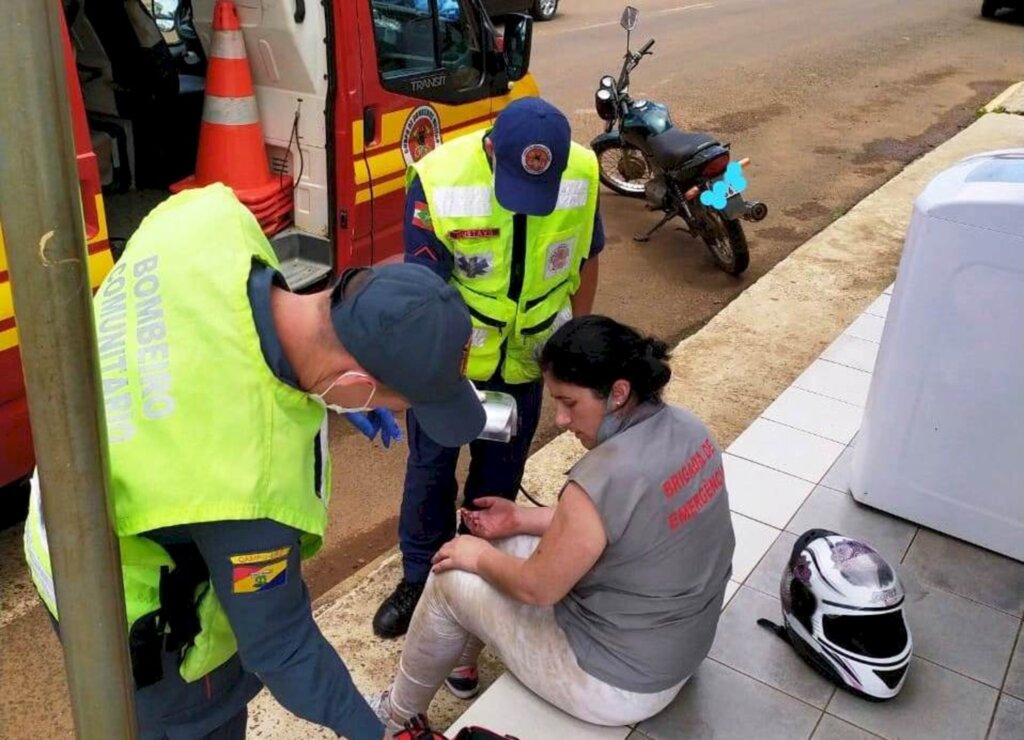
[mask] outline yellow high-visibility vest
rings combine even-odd
[[[597,159],[591,151],[573,142],[554,213],[543,217],[527,216],[527,243],[522,288],[517,300],[509,296],[512,273],[513,214],[498,203],[493,192],[493,176],[483,148],[483,131],[448,142],[409,167],[407,183],[418,177],[426,195],[430,223],[437,237],[454,256],[453,281],[469,308],[473,324],[472,343],[466,375],[473,380],[484,381],[492,378],[505,352],[500,374],[507,383],[527,383],[541,378],[536,356],[546,340],[572,316],[570,298],[580,286],[580,267],[589,254],[597,206],[599,181]]]

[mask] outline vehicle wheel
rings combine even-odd
[[[625,196],[643,198],[646,183],[653,178],[654,172],[641,151],[633,147],[615,142],[608,142],[602,145],[595,146],[594,151],[598,159],[600,181],[611,190]]]
[[[983,0],[981,8],[981,15],[985,18],[994,18],[1001,6],[998,2],[991,0]]]
[[[706,210],[705,215],[707,229],[703,238],[708,247],[714,261],[719,268],[732,275],[739,276],[749,267],[749,250],[742,224],[738,221],[724,219],[718,211]]]
[[[536,20],[541,21],[546,21],[550,20],[556,15],[558,6],[558,0],[535,0],[531,9],[531,13]]]
[[[23,521],[27,515],[30,492],[30,480],[26,478],[10,484],[0,487],[0,531]]]

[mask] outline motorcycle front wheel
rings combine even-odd
[[[749,266],[749,250],[742,224],[738,221],[725,219],[718,210],[704,209],[702,215],[705,222],[702,237],[706,244],[716,265],[725,272],[734,276],[740,276]]]
[[[593,145],[593,149],[598,160],[600,182],[616,193],[629,197],[644,198],[645,184],[654,177],[654,173],[643,153],[639,149],[620,142],[606,142]]]

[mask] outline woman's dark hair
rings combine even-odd
[[[615,381],[621,379],[629,381],[634,395],[639,402],[660,400],[661,391],[670,379],[671,369],[666,361],[669,357],[666,343],[651,337],[644,337],[635,330],[606,316],[589,315],[569,321],[554,333],[543,347],[539,360],[542,369],[561,381],[591,389],[604,399],[608,396]]]

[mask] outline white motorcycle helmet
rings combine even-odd
[[[784,626],[780,627],[766,620],[758,621],[791,644],[802,658],[827,678],[856,695],[872,701],[883,701],[895,697],[903,686],[912,651],[912,639],[903,611],[905,592],[893,568],[869,545],[827,530],[815,529],[804,533],[795,544],[781,580],[780,589]]]

